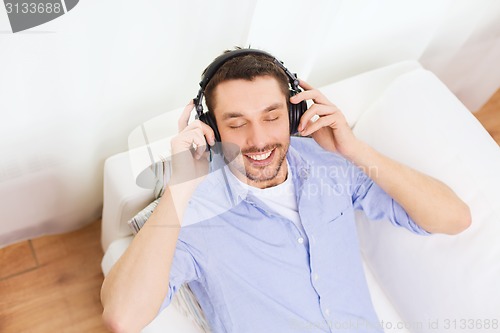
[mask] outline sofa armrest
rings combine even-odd
[[[131,169],[131,165],[128,152],[124,152],[110,157],[105,161],[104,170],[104,186],[101,243],[103,250],[106,251],[109,245],[115,240],[131,235],[131,231],[127,224],[130,219],[142,209],[154,200],[153,190],[141,188],[137,185]]]

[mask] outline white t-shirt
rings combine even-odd
[[[281,184],[268,188],[262,189],[254,187],[242,182],[230,172],[228,172],[242,184],[246,189],[257,197],[276,213],[292,221],[297,227],[303,235],[305,235],[298,211],[294,185],[292,178],[293,178],[288,167],[288,162],[285,160],[288,171],[286,180]]]

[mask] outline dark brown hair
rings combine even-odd
[[[276,79],[284,95],[288,97],[289,95],[289,78],[281,68],[275,63],[273,58],[264,54],[257,54],[253,53],[245,55],[238,56],[229,60],[223,64],[211,78],[204,91],[206,104],[213,117],[213,111],[215,104],[214,92],[217,85],[225,81],[237,79],[242,79],[251,81],[257,77],[266,76],[270,76]],[[202,75],[205,75],[207,69],[205,69]],[[228,50],[224,52],[224,54],[232,51]],[[289,102],[287,97],[287,103]]]

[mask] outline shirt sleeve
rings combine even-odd
[[[403,208],[359,168],[353,165],[356,171],[353,173],[352,194],[353,204],[355,209],[361,209],[371,219],[375,220],[387,218],[394,225],[403,227],[417,234],[426,235],[430,234],[413,221]]]
[[[159,313],[163,310],[171,303],[172,299],[175,294],[183,284],[193,281],[198,280],[200,275],[199,276],[200,269],[187,244],[181,240],[178,239],[174,256],[170,271],[170,275],[168,292],[160,308]]]

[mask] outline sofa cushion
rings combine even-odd
[[[391,82],[401,75],[422,67],[417,61],[403,61],[391,65],[365,72],[343,80],[330,84],[318,89],[327,97],[343,112],[350,126],[354,126],[363,113],[374,103],[377,101],[380,96]]]

